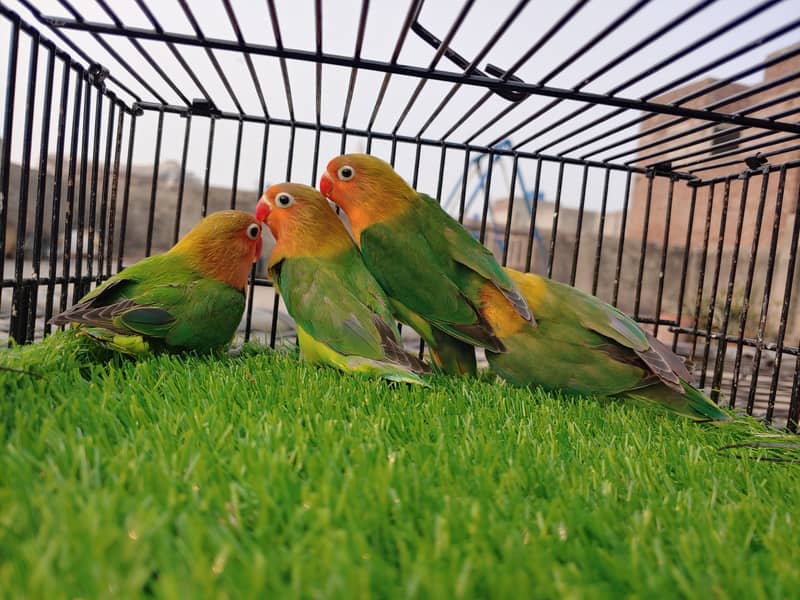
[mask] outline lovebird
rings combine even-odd
[[[349,154],[336,157],[329,162],[319,184],[322,193],[345,211],[365,264],[390,298],[395,316],[416,330],[429,346],[435,365],[444,373],[458,375],[477,373],[474,345],[496,352],[504,352],[504,343],[479,311],[480,292],[486,284],[498,292],[499,302],[526,322],[531,320],[531,313],[523,296],[489,251],[441,208],[436,200],[413,189],[383,160],[367,154]]]
[[[345,226],[321,194],[312,187],[293,183],[282,183],[271,186],[260,198],[256,212],[258,220],[266,223],[276,241],[268,263],[268,270],[286,304],[288,312],[295,320],[301,353],[308,362],[331,365],[345,372],[382,377],[389,380],[426,385],[418,375],[430,371],[424,363],[404,349],[387,297],[375,279],[367,269]]]
[[[729,416],[700,391],[689,383],[690,375],[681,359],[624,313],[596,297],[570,286],[532,274],[506,269],[508,274],[521,290],[534,316],[532,322],[522,319],[492,286],[485,286],[481,292],[483,314],[505,346],[505,353],[486,352],[490,368],[504,379],[519,386],[539,386],[551,390],[561,390],[580,395],[613,396],[662,405],[677,413],[697,421],[728,420]]]
[[[140,356],[155,352],[218,352],[226,350],[241,320],[245,305],[245,290],[251,265],[260,256],[262,248],[261,225],[251,214],[236,210],[225,210],[208,215],[166,253],[146,258],[124,269],[87,294],[75,305],[50,319],[50,323],[56,325],[77,324],[80,332],[108,348],[127,355]]]

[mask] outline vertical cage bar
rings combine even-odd
[[[638,319],[640,315],[641,295],[648,242],[649,226],[653,188],[655,176],[652,172],[647,174],[647,188],[643,221],[643,230],[640,251],[640,258],[636,283],[634,309],[634,319]]]
[[[208,205],[208,200],[210,177],[211,170],[216,119],[211,115],[209,126],[209,132],[207,148],[207,153],[204,177],[201,211],[201,217],[205,217],[207,215]]]
[[[19,17],[11,18],[12,23],[9,40],[9,46],[5,103],[4,107],[3,126],[4,137],[2,141],[2,148],[0,158],[0,306],[2,306],[2,299],[4,290],[3,283],[4,274],[6,237],[7,212],[9,204],[10,168],[16,86],[16,77],[18,53],[20,24]]]
[[[589,168],[588,166],[584,166],[582,180],[579,206],[577,218],[575,240],[570,275],[570,285],[574,287],[576,279],[579,254],[582,231],[583,218],[585,207],[586,194]]]
[[[761,232],[769,179],[769,173],[765,171],[762,175],[762,183],[759,198],[747,271],[747,276],[742,301],[742,308],[740,316],[736,346],[731,393],[731,402],[735,401],[739,387],[738,382],[741,370],[743,343],[750,301]],[[748,414],[752,414],[752,406],[748,406]]]
[[[26,343],[27,324],[29,301],[27,291],[23,286],[23,279],[27,225],[27,216],[33,134],[33,123],[37,82],[39,43],[39,35],[35,32],[31,37],[28,70],[28,80],[23,127],[23,140],[20,170],[19,195],[17,222],[17,233],[15,253],[14,282],[10,320],[9,344],[13,338],[19,343]],[[0,256],[0,262],[5,260]]]
[[[483,244],[485,240],[487,218],[489,213],[489,208],[491,201],[491,184],[495,155],[490,152],[488,155],[488,161],[487,173],[485,181],[484,199],[482,208],[479,235],[479,241]]]
[[[618,298],[621,276],[622,262],[625,242],[631,185],[632,181],[632,175],[629,170],[626,177],[625,192],[623,203],[620,231],[617,248],[617,259],[615,268],[614,285],[612,297],[612,305],[617,306],[618,302]]]
[[[31,292],[30,313],[27,320],[28,328],[26,335],[27,340],[32,341],[35,333],[35,323],[38,310],[38,301],[44,229],[44,211],[47,180],[50,127],[53,97],[53,85],[55,65],[55,50],[53,46],[48,46],[42,114],[39,150],[39,156],[35,213],[33,252],[32,260],[33,276],[36,283],[32,287]]]
[[[98,171],[99,165],[103,96],[100,89],[97,89],[94,115],[95,119],[94,127],[93,148],[89,202],[88,230],[87,243],[87,279],[91,280],[93,276],[96,219]],[[90,282],[87,281],[87,288]]]
[[[128,144],[128,151],[126,165],[125,179],[123,193],[123,201],[121,209],[120,234],[117,264],[117,271],[121,271],[123,268],[126,234],[127,234],[127,222],[130,193],[133,154],[134,150],[137,115],[136,109],[132,113]]]
[[[116,107],[114,102],[110,101],[107,127],[106,134],[106,145],[103,166],[103,174],[101,186],[101,192],[100,215],[98,223],[98,266],[96,283],[100,283],[102,280],[107,260],[110,260],[106,252],[107,225],[109,208],[109,186],[110,176],[112,169],[112,147],[114,143],[114,130]]]
[[[730,195],[731,177],[725,179],[723,195],[723,201],[720,218],[720,223],[712,288],[709,298],[709,303],[707,317],[705,343],[703,358],[703,365],[700,382],[700,386],[704,387],[709,360],[715,309],[721,271],[721,265],[724,248],[724,244]],[[724,342],[724,332],[722,338]]]
[[[462,184],[459,204],[458,221],[463,224],[465,210],[466,200],[467,177],[469,172],[470,150],[466,149],[464,156],[464,163],[462,173]]]
[[[74,207],[78,149],[80,132],[82,96],[83,92],[82,71],[78,69],[75,81],[75,95],[73,101],[72,127],[67,180],[62,267],[62,283],[59,306],[62,312],[66,310],[68,297],[72,246],[72,231]]]
[[[565,163],[560,162],[559,167],[553,217],[550,240],[550,244],[547,262],[547,277],[552,278],[554,262],[554,256],[556,248],[556,241],[559,215],[562,189],[564,170]]]
[[[771,417],[775,402],[776,393],[779,385],[786,331],[789,318],[798,250],[800,239],[800,185],[798,185],[798,193],[795,205],[794,221],[789,249],[787,267],[784,288],[784,294],[781,309],[778,332],[776,340],[775,357],[770,387],[770,397],[768,401],[768,415]],[[797,391],[793,385],[792,398],[793,403],[798,401]],[[787,426],[792,426],[791,415]],[[795,385],[797,382],[797,374],[795,374]]]
[[[692,340],[692,345],[689,357],[690,361],[694,362],[697,346],[697,341],[699,326],[700,315],[702,308],[702,300],[705,283],[705,273],[707,264],[710,233],[713,211],[715,184],[711,183],[708,189],[708,195],[705,220],[703,242],[699,267],[698,282],[692,328],[693,329]]]
[[[798,354],[795,360],[795,369],[790,399],[790,405],[787,423],[787,427],[791,432],[796,433],[800,422],[800,354]],[[800,338],[797,344],[800,348]]]
[[[60,223],[63,165],[66,130],[66,119],[68,107],[70,74],[71,68],[69,60],[64,59],[60,98],[59,103],[55,163],[54,167],[51,218],[48,263],[49,261],[48,280],[46,294],[44,334],[48,335],[53,327],[48,323],[53,313],[53,304],[57,273],[58,251],[58,242]]]
[[[604,237],[604,234],[607,206],[608,193],[610,180],[610,169],[605,169],[603,191],[602,196],[598,230],[598,235],[593,270],[592,295],[596,295],[598,287]]]
[[[672,211],[674,194],[674,178],[670,177],[668,187],[667,207],[666,211],[662,249],[659,266],[657,292],[655,314],[655,322],[653,328],[653,335],[657,337],[661,315],[665,274],[668,250],[669,248],[669,237]],[[684,272],[681,279],[686,277]]]
[[[442,142],[441,149],[437,183],[436,196],[435,196],[440,205],[442,201],[442,191],[444,178],[444,174],[446,161],[446,145]]]
[[[781,216],[785,189],[787,169],[785,163],[780,169],[773,222],[767,266],[758,327],[756,335],[756,344],[752,364],[751,386],[748,393],[747,406],[747,411],[752,414],[754,406],[762,354],[764,345],[764,337],[767,321],[778,241],[780,233]],[[777,389],[771,388],[769,394],[766,416],[767,421],[771,422],[773,417],[775,398]]]
[[[531,272],[531,266],[533,255],[533,245],[536,235],[536,223],[538,208],[538,201],[540,190],[542,164],[542,160],[540,157],[537,162],[533,194],[526,252],[525,272]]]
[[[735,287],[736,275],[743,224],[746,211],[747,195],[750,175],[745,173],[742,183],[741,198],[734,243],[732,250],[731,263],[721,327],[717,350],[711,396],[713,400],[717,401],[720,395],[726,352],[726,340],[732,302]],[[728,403],[729,407],[734,408],[736,400],[735,396],[731,396]]]
[[[252,265],[249,281],[249,288],[246,309],[246,322],[244,340],[246,344],[250,338],[252,327],[252,316],[254,301],[254,295],[256,272],[257,267],[261,262]],[[262,139],[262,148],[259,175],[259,182],[258,193],[262,193],[265,183],[265,172],[268,146],[269,132],[269,123],[265,120],[264,127],[264,135]]]
[[[192,117],[191,113],[186,113],[184,117],[185,121],[184,137],[180,171],[179,184],[176,205],[176,211],[173,235],[173,245],[178,242],[180,235],[180,229],[182,214],[183,201],[185,190],[185,183],[191,128]]]
[[[240,167],[241,147],[242,143],[243,125],[243,120],[239,118],[238,123],[236,143],[236,148],[234,158],[233,178],[231,188],[230,208],[235,209],[237,204],[238,182]]]
[[[124,125],[124,111],[120,109],[117,120],[115,146],[113,168],[111,180],[110,201],[106,255],[106,277],[110,277],[112,268],[117,204],[119,178],[121,155],[122,141]]]
[[[691,250],[696,208],[697,190],[697,186],[691,188],[690,202],[686,236],[685,240],[679,285],[676,320],[677,327],[682,326],[684,304],[686,284],[688,278],[689,258]],[[675,332],[673,336],[672,351],[676,352],[679,333]]]
[[[513,158],[508,200],[508,208],[506,218],[506,223],[504,232],[502,258],[502,266],[507,267],[509,250],[511,245],[512,226],[514,213],[514,209],[515,187],[518,170],[518,155],[515,153]]]
[[[86,186],[88,173],[89,153],[89,137],[91,110],[91,92],[92,88],[87,75],[84,72],[84,85],[85,89],[81,144],[81,163],[79,179],[75,264],[75,282],[73,288],[72,304],[76,303],[84,294],[84,286],[82,278],[83,266],[84,242],[83,238],[86,218]]]
[[[163,107],[161,107],[158,113],[155,148],[153,163],[153,168],[148,215],[145,250],[145,256],[151,256],[155,212],[159,180],[160,160],[163,134],[164,112]]]

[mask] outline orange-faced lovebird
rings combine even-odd
[[[245,305],[245,288],[252,263],[258,259],[262,249],[261,224],[251,215],[243,211],[227,210],[214,213],[201,220],[194,228],[166,253],[146,258],[124,269],[87,294],[75,305],[52,318],[50,322],[56,325],[76,324],[81,333],[114,350],[129,355],[143,355],[151,352],[218,351],[226,350],[241,320]]]
[[[268,263],[269,272],[296,323],[299,344],[302,355],[311,362],[331,365],[344,371],[410,383],[425,384],[418,374],[428,372],[427,366],[414,356],[405,351],[386,295],[365,266],[357,249],[344,225],[322,195],[310,186],[290,183],[272,185],[259,200],[256,213],[258,220],[266,222],[276,242]]]
[[[366,265],[390,298],[395,316],[415,329],[429,346],[436,366],[447,374],[473,374],[477,371],[473,345],[497,352],[504,351],[504,345],[479,310],[479,292],[487,285],[496,290],[507,308],[520,316],[523,321],[530,321],[531,315],[525,300],[514,283],[496,261],[491,252],[476,240],[432,198],[413,189],[383,160],[367,154],[348,154],[331,159],[319,183],[321,192],[344,210]]]
[[[504,297],[491,286],[485,285],[480,294],[481,312],[505,347],[504,353],[486,352],[490,368],[507,381],[520,386],[539,386],[551,390],[561,390],[581,395],[614,396],[663,405],[675,412],[695,420],[729,420],[728,416],[700,391],[689,384],[690,375],[680,358],[621,311],[595,297],[573,287],[536,275],[505,269],[526,298],[535,319],[532,323],[525,320],[507,306]]]

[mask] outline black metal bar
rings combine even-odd
[[[286,62],[286,50],[283,45],[281,32],[274,0],[267,0],[268,9],[275,39],[276,47],[278,53],[273,55],[278,57],[281,70],[284,87],[285,97],[287,101],[290,119],[294,121],[295,117],[290,80],[289,77]],[[250,51],[250,44],[240,44],[237,49],[241,51]],[[321,56],[316,53],[311,53],[316,57]]]
[[[343,130],[341,144],[341,153],[345,154],[346,136],[344,132],[346,129],[358,72],[357,67],[351,67],[347,95],[344,106],[341,129]],[[353,56],[356,60],[360,60],[366,25],[369,6],[369,0],[362,0],[362,5]]]
[[[564,169],[564,163],[559,163],[559,167],[553,217],[550,239],[549,250],[547,261],[547,277],[552,279],[552,274],[554,262],[554,257],[556,246],[557,227],[560,208]]]
[[[100,146],[102,115],[102,103],[103,95],[98,93],[95,100],[93,149],[90,179],[89,206],[87,244],[87,278],[92,280],[93,274],[94,260],[96,219],[98,174],[100,153]]]
[[[13,133],[15,97],[16,91],[16,77],[19,41],[20,21],[19,17],[14,15],[10,32],[6,89],[4,111],[4,124],[3,128],[4,136],[2,143],[2,154],[0,158],[0,206],[0,280],[4,276],[7,217],[9,203],[5,200],[9,197],[11,152]],[[0,286],[0,305],[2,305],[2,297],[4,288]]]
[[[123,270],[123,264],[127,227],[127,223],[132,167],[132,162],[135,139],[135,134],[137,118],[134,112],[131,120],[131,124],[129,134],[127,162],[123,194],[123,198],[118,256],[117,265],[117,271]]]
[[[601,264],[602,251],[604,238],[604,234],[610,176],[610,170],[606,168],[604,176],[604,181],[598,230],[598,236],[595,255],[595,261],[593,269],[592,295],[596,295],[599,281],[599,275]]]
[[[71,255],[72,249],[71,245],[75,190],[80,123],[81,107],[83,86],[80,76],[75,79],[75,95],[73,103],[72,131],[71,135],[66,193],[65,221],[63,251],[62,274],[64,281],[62,285],[60,296],[60,312],[67,309],[68,285],[65,281],[70,278]]]
[[[622,211],[622,218],[620,228],[620,234],[617,249],[617,260],[615,270],[613,294],[611,303],[616,307],[618,303],[618,296],[621,279],[622,260],[624,249],[627,224],[628,211],[632,178],[632,174],[628,171],[625,187],[625,194]]]
[[[528,235],[528,241],[526,251],[526,255],[525,272],[531,272],[533,245],[536,233],[536,221],[538,209],[538,200],[540,189],[542,159],[538,159],[533,191],[532,206]]]
[[[710,121],[800,134],[800,125],[744,116],[658,103],[604,94],[592,93],[526,83],[514,80],[500,81],[492,77],[471,74],[455,73],[436,70],[432,71],[415,66],[369,60],[324,53],[318,55],[314,52],[253,44],[248,43],[242,46],[235,42],[212,38],[199,39],[193,36],[127,27],[120,28],[100,23],[82,22],[52,17],[53,23],[63,27],[99,33],[156,40],[223,50],[242,51],[286,59],[353,67],[393,74],[421,77],[513,92],[574,100],[591,104],[606,105],[647,112],[668,114]]]
[[[787,426],[790,431],[794,433],[797,433],[798,424],[800,424],[800,355],[796,358],[795,365],[795,371],[791,394],[790,406],[787,421]],[[797,343],[800,347],[800,342]]]
[[[717,340],[723,343],[730,342],[738,342],[740,338],[734,335],[723,335],[718,331],[699,329],[697,335],[707,336],[709,340]],[[694,333],[691,328],[679,326],[661,319],[660,324],[669,326],[670,331],[689,334]],[[783,353],[788,355],[795,356],[800,355],[800,348],[787,346],[783,348]],[[741,339],[743,344],[749,347],[756,347],[758,340],[746,337]],[[769,351],[776,351],[776,343],[765,343],[763,349]],[[643,323],[652,322],[655,320],[649,319],[640,319]]]
[[[696,351],[700,314],[705,281],[705,273],[708,256],[708,250],[712,217],[713,213],[714,195],[715,185],[710,185],[706,209],[706,215],[701,260],[699,265],[698,282],[698,286],[696,294],[696,300],[693,318],[692,331],[694,332],[692,336],[692,347],[688,358],[693,363]],[[708,344],[708,340],[706,340],[706,347]],[[714,297],[712,294],[712,301]]]
[[[753,234],[751,250],[749,257],[747,275],[742,300],[742,306],[739,321],[738,338],[743,338],[745,334],[745,329],[750,305],[750,301],[760,238],[768,186],[769,173],[765,173],[762,177],[762,182]],[[738,381],[740,376],[742,355],[742,344],[740,340],[736,346],[731,392],[731,403],[735,402],[739,386]],[[747,406],[748,414],[752,413],[752,406]]]
[[[211,170],[213,149],[215,129],[216,118],[212,117],[211,116],[209,126],[209,134],[207,148],[207,154],[204,175],[204,180],[202,197],[201,214],[203,218],[207,215],[208,207],[208,198],[210,182],[210,174]]]
[[[173,55],[186,72],[192,81],[206,100],[211,101],[211,97],[199,78],[173,43],[167,42],[167,46]],[[144,0],[136,0],[136,3],[151,23],[156,31],[163,33],[163,28],[152,12],[149,8]]]
[[[44,335],[48,335],[53,327],[48,323],[53,313],[53,305],[57,267],[58,240],[60,223],[63,165],[65,140],[66,136],[66,116],[68,108],[70,72],[70,60],[63,60],[63,69],[57,130],[55,162],[54,166],[49,251],[49,261],[48,280],[46,295]]]
[[[511,232],[514,213],[515,187],[518,170],[518,158],[516,155],[513,160],[510,181],[508,200],[508,208],[506,216],[506,223],[504,233],[504,239],[502,255],[502,266],[507,266],[509,249],[511,244]],[[441,170],[440,177],[441,179]]]
[[[740,164],[744,160],[740,158],[740,159],[719,163],[714,163],[714,164],[692,170],[691,173],[696,173]],[[783,147],[771,152],[760,153],[761,158],[770,158],[777,155],[788,153],[792,153],[800,150],[800,144],[787,147]]]
[[[759,321],[756,337],[756,347],[752,362],[752,370],[751,383],[747,403],[747,411],[752,414],[754,405],[761,360],[771,292],[773,276],[779,236],[787,171],[784,166],[780,172],[776,197],[771,238]],[[775,398],[777,390],[777,385],[770,389],[766,418],[770,423],[773,417]]]
[[[243,125],[243,121],[240,120],[238,125],[236,147],[234,158],[233,181],[232,179],[231,191],[230,208],[235,210],[237,202],[238,184],[240,165]]]
[[[697,194],[697,188],[692,187],[691,190],[690,205],[688,213],[688,219],[686,235],[683,252],[683,256],[679,286],[677,308],[676,320],[679,325],[682,321],[686,284],[688,277],[688,269],[690,252],[691,254]],[[678,335],[673,336],[672,351],[676,352],[677,347]]]
[[[720,218],[720,228],[717,240],[717,246],[715,266],[711,293],[709,297],[709,303],[707,316],[706,333],[701,376],[700,381],[700,387],[704,387],[710,351],[711,341],[710,333],[713,327],[714,315],[720,275],[727,221],[727,214],[729,205],[731,177],[725,180],[723,195],[723,203]],[[723,339],[727,332],[723,328]]]
[[[539,159],[555,163],[562,162],[566,164],[607,168],[619,171],[646,174],[647,169],[597,161],[588,161],[575,158],[498,148],[460,143],[432,138],[421,138],[350,128],[344,130],[339,127],[310,122],[273,118],[266,119],[262,116],[224,112],[213,116],[217,119],[251,122],[305,130],[319,131],[327,133],[345,134],[368,138],[367,152],[369,153],[371,139],[394,141],[400,143],[420,144],[439,148],[443,145],[452,150],[467,150],[478,153],[486,153],[491,152],[499,156],[503,156]],[[187,108],[171,105],[162,105],[155,103],[142,102],[136,105],[137,109],[152,111],[161,111],[183,115],[187,114]],[[680,179],[693,181],[698,178],[687,173],[671,172],[670,175]]]
[[[117,214],[117,202],[121,155],[125,112],[121,110],[118,114],[118,120],[116,130],[116,135],[113,167],[111,180],[110,203],[108,225],[108,232],[106,252],[107,259],[106,264],[106,277],[110,277],[112,268],[114,247],[114,238]]]
[[[204,35],[199,25],[186,0],[177,0],[194,31],[194,38],[199,42],[198,45],[204,48],[210,61],[233,103],[236,108],[240,113],[244,112],[234,91],[229,81],[214,54],[210,46],[206,44],[207,39]],[[229,50],[237,51],[241,49],[236,42],[229,42]],[[167,103],[162,101],[162,105]]]
[[[111,168],[111,158],[112,144],[114,140],[114,127],[115,105],[110,102],[108,121],[106,135],[106,147],[103,165],[103,178],[101,186],[102,193],[100,209],[98,249],[98,283],[103,274],[106,257],[106,237],[108,213],[109,209],[109,188],[108,190]]]
[[[723,335],[727,335],[731,308],[735,285],[743,225],[747,202],[747,195],[750,178],[748,174],[742,180],[741,198],[734,243],[732,249],[731,262],[724,309],[722,317],[722,324],[720,329]],[[718,401],[720,390],[725,359],[725,340],[721,338],[718,345],[717,350],[711,396],[713,400]],[[728,404],[732,409],[735,405],[736,398],[731,396]]]
[[[669,180],[667,202],[664,228],[664,232],[658,277],[658,282],[655,313],[657,319],[661,319],[661,313],[663,297],[664,280],[666,268],[667,256],[669,248],[669,238],[673,205],[674,191],[674,181],[671,177]],[[653,335],[657,337],[659,324],[655,323],[653,331]],[[681,279],[684,280],[686,275],[684,271],[681,275]]]
[[[470,157],[470,152],[468,149],[464,154],[464,163],[462,171],[463,176],[461,182],[461,191],[459,203],[458,221],[463,224],[465,210],[466,198],[467,175],[469,171]]]
[[[156,139],[153,163],[153,170],[151,184],[151,188],[146,235],[145,256],[150,256],[152,248],[152,242],[155,212],[157,194],[158,188],[161,148],[162,144],[164,112],[159,110],[156,131]]]
[[[708,155],[703,158],[688,162],[680,163],[673,159],[672,163],[675,169],[680,169],[690,168],[723,158],[735,156],[741,160],[741,156],[761,151],[771,146],[797,140],[797,135],[786,135],[775,139],[747,146],[738,145],[737,147],[727,151],[712,155]],[[698,151],[698,154],[707,154],[708,150],[704,151]],[[769,136],[775,135],[774,131],[773,133],[768,133]]]
[[[249,52],[241,52],[244,58],[260,104],[262,111],[267,118],[269,115],[268,109],[264,97],[262,88]],[[232,6],[229,0],[223,0],[223,4],[227,13],[237,39],[240,45],[244,45],[245,42],[241,30],[240,26]]]
[[[485,239],[486,225],[491,197],[490,192],[493,168],[495,157],[491,153],[487,157],[488,162],[486,178],[484,184],[484,197],[481,216],[479,236],[479,242],[484,243]]]
[[[88,174],[90,121],[91,117],[91,99],[92,85],[86,77],[84,83],[85,90],[83,98],[84,102],[81,147],[80,157],[81,163],[79,177],[77,221],[75,261],[75,271],[77,283],[74,285],[72,303],[77,303],[84,294],[83,286],[84,234],[86,218],[86,187]]]
[[[25,295],[26,290],[22,286],[27,228],[27,216],[33,134],[33,125],[37,80],[39,48],[39,37],[34,34],[31,39],[30,46],[27,79],[27,86],[23,130],[23,137],[20,173],[15,256],[15,283],[12,293],[12,303],[9,330],[9,345],[13,339],[20,343],[26,343],[27,322],[28,314]],[[0,262],[4,262],[4,257],[0,254]]]
[[[246,319],[244,339],[245,343],[249,342],[252,329],[252,318],[254,299],[254,290],[257,264],[254,264],[251,269],[245,319]],[[267,155],[269,132],[269,124],[265,123],[264,135],[262,139],[262,149],[259,176],[259,184],[258,189],[259,193],[264,190],[265,180],[265,171]]]
[[[47,21],[38,9],[28,0],[18,0],[38,21],[46,26],[73,52],[89,65],[93,64],[94,60],[53,25]],[[42,43],[56,49],[57,56],[63,59],[82,74],[86,71],[83,66],[73,60],[69,54],[57,48],[53,42],[44,36],[40,36]],[[0,3],[0,13],[13,21],[19,23],[23,31],[31,35],[36,29],[20,19],[19,15]],[[141,101],[141,98],[111,74],[107,78],[137,101]],[[121,100],[117,99],[118,103],[126,112],[130,110]]]
[[[775,396],[779,381],[783,355],[785,351],[784,344],[791,303],[792,293],[794,286],[794,277],[800,237],[800,186],[798,186],[798,194],[795,203],[795,210],[791,241],[789,248],[788,259],[784,289],[784,295],[781,309],[778,332],[775,345],[775,360],[770,388],[771,392],[768,402],[768,414],[772,414],[770,410],[770,405],[774,406]],[[798,418],[797,410],[800,399],[797,388],[798,375],[796,366],[794,384],[792,390],[792,403],[789,410],[790,415],[787,425],[796,429]]]
[[[634,318],[638,319],[640,315],[641,294],[648,241],[649,226],[652,198],[654,180],[655,176],[651,173],[647,179],[647,188],[643,221],[643,230],[640,251],[640,258],[636,283],[634,310]]]
[[[176,212],[173,236],[173,245],[179,241],[183,202],[184,195],[189,143],[190,141],[192,115],[187,113],[186,118],[185,125],[183,146],[180,171],[180,177],[176,205]]]
[[[585,206],[586,193],[588,177],[588,171],[589,167],[584,167],[583,172],[580,197],[580,201],[577,218],[576,229],[576,234],[571,268],[570,277],[570,285],[574,286],[575,284],[580,247],[583,217]]]

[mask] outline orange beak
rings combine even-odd
[[[262,197],[257,205],[256,214],[256,219],[260,222],[266,222],[269,216],[271,211],[269,203]]]
[[[333,182],[329,175],[327,171],[321,176],[319,184],[319,188],[323,196],[330,198],[330,195],[333,189]]]

